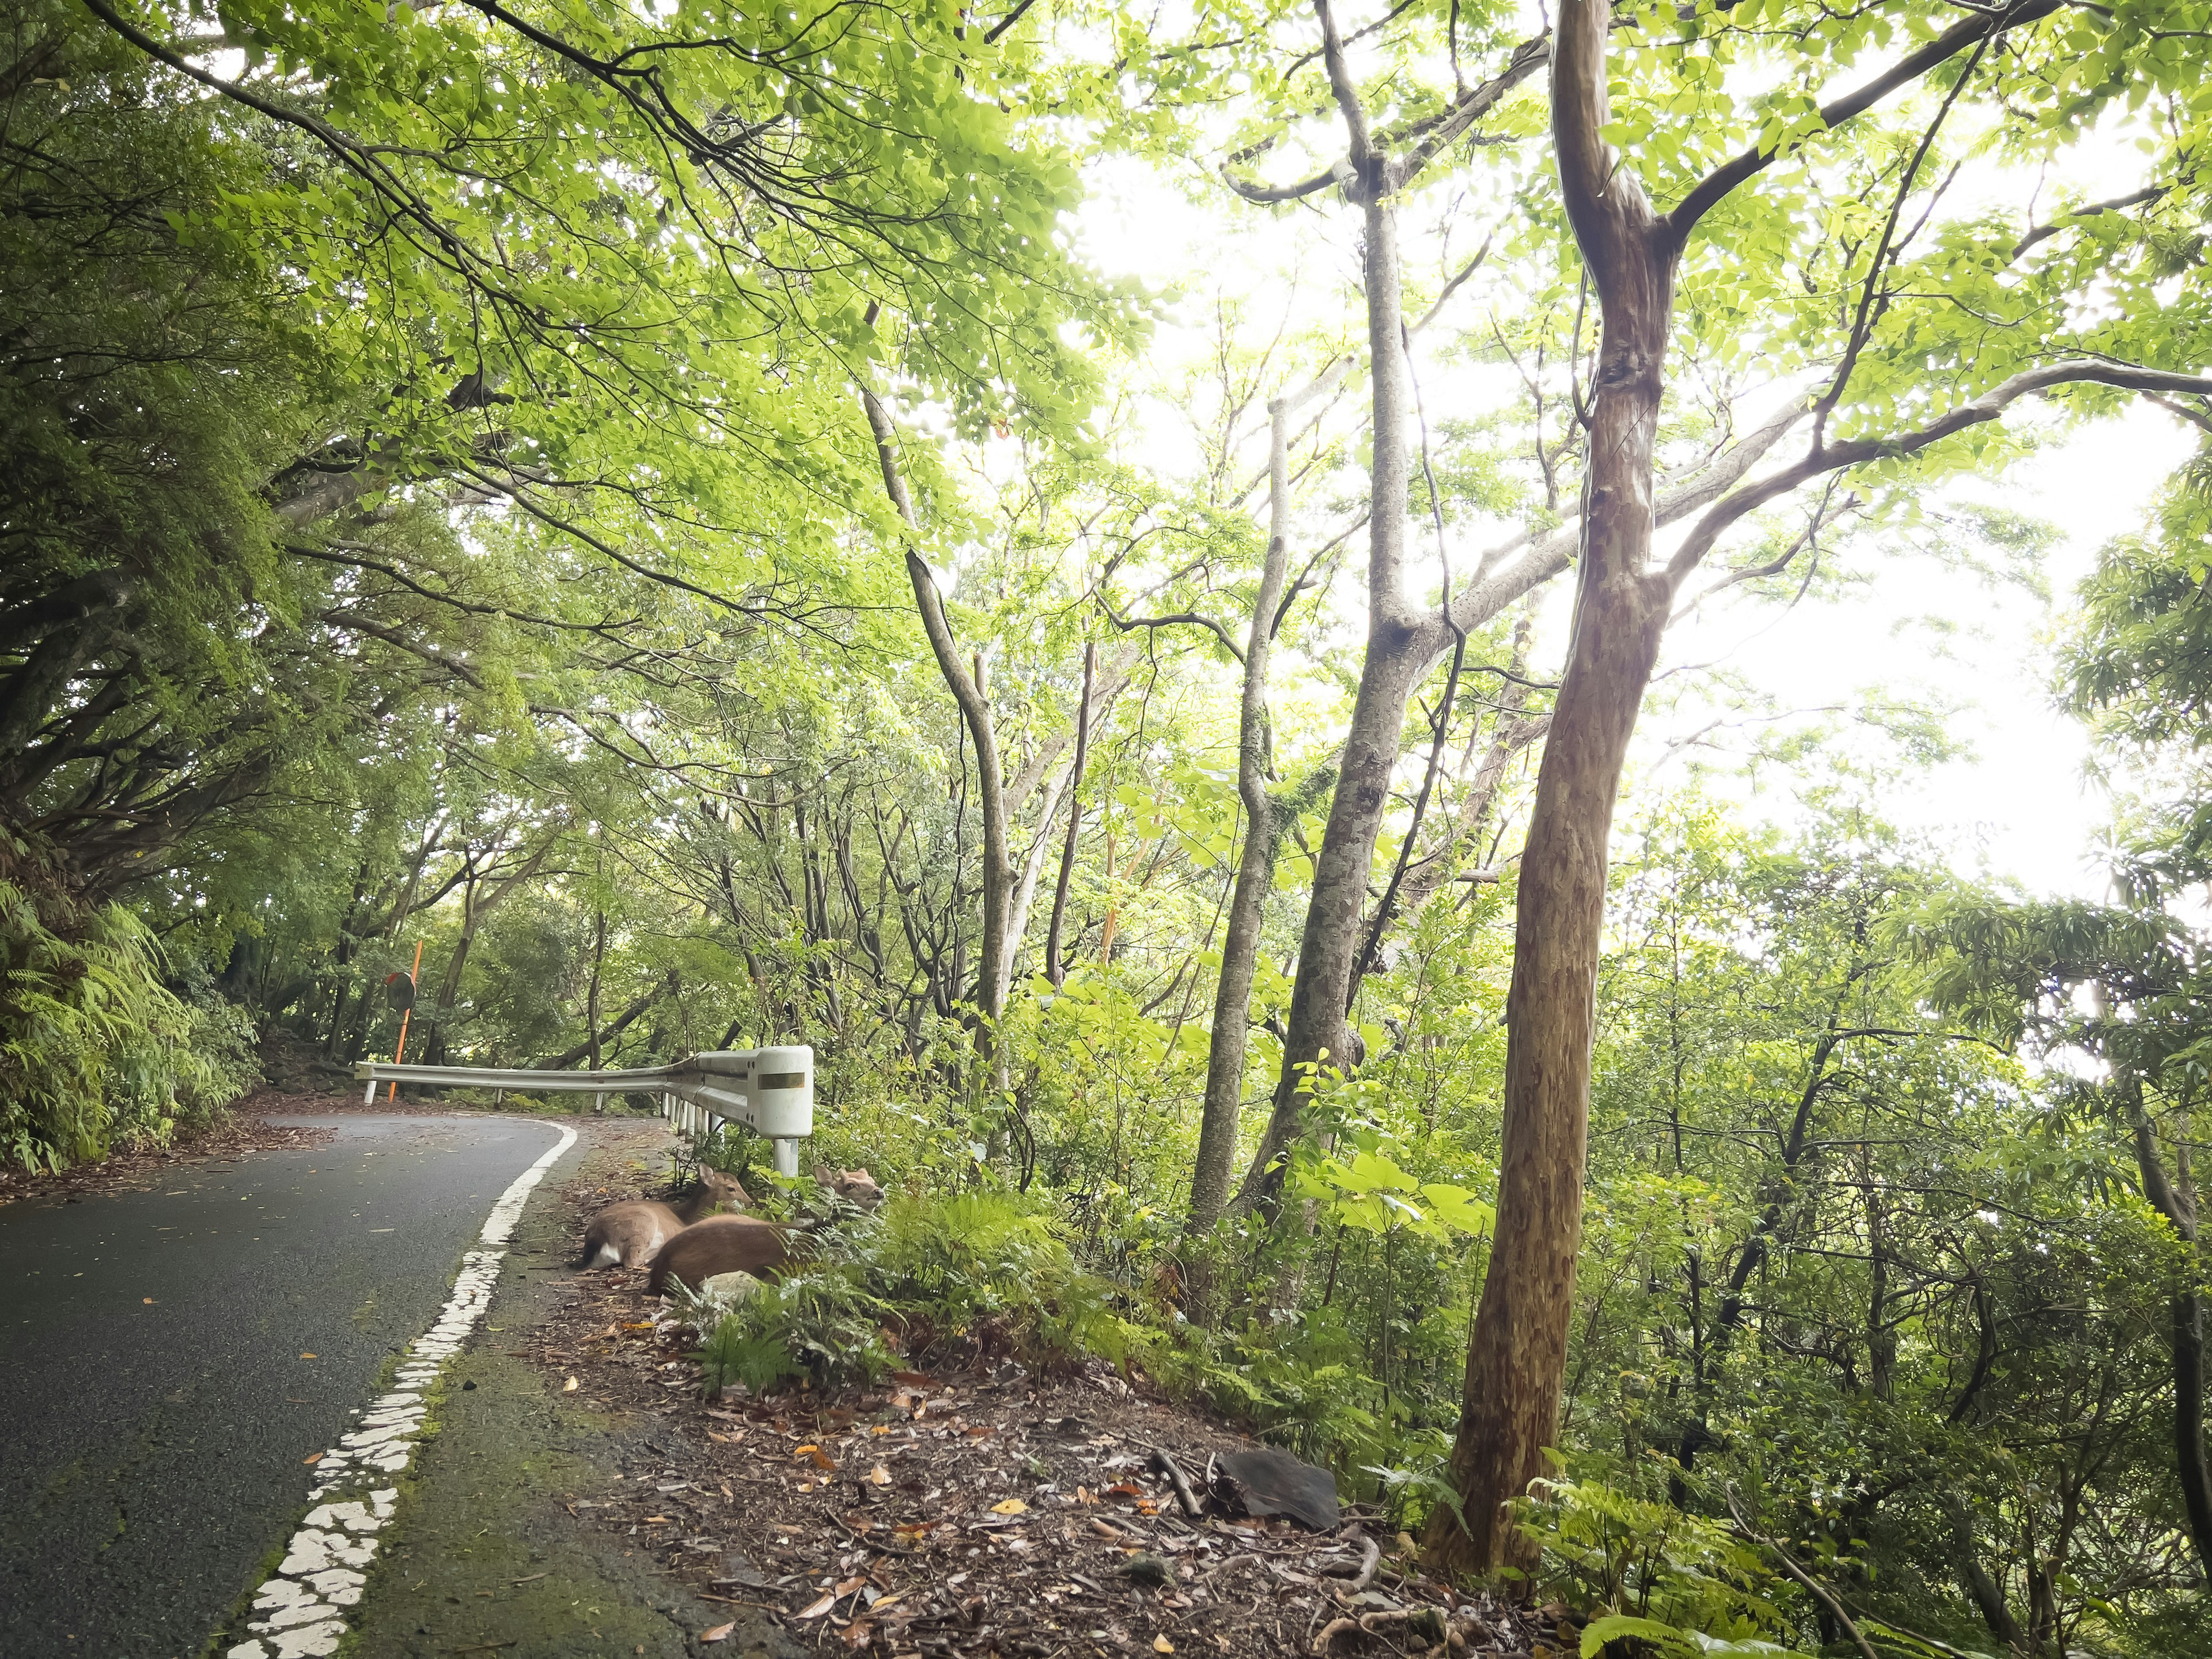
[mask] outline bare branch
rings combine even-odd
[[[2140,392],[2212,395],[2212,378],[2087,360],[2070,360],[2020,373],[1919,428],[1817,447],[1793,465],[1721,500],[1696,526],[1667,567],[1668,580],[1677,586],[1702,561],[1723,532],[1742,518],[1814,477],[1869,462],[1911,455],[1968,428],[1997,419],[2020,398],[2075,384],[2097,385]]]

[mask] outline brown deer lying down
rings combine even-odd
[[[718,1274],[741,1272],[756,1276],[777,1276],[791,1255],[787,1226],[744,1216],[726,1215],[710,1217],[679,1231],[652,1258],[647,1290],[653,1295],[663,1294],[672,1279],[695,1291]]]
[[[610,1266],[638,1267],[650,1262],[666,1243],[703,1217],[725,1209],[743,1209],[749,1202],[748,1195],[736,1177],[709,1169],[702,1170],[698,1182],[677,1206],[649,1200],[618,1202],[601,1209],[587,1224],[578,1266],[585,1268]]]
[[[713,1216],[680,1231],[650,1259],[649,1293],[661,1294],[671,1277],[696,1291],[717,1274],[740,1271],[757,1277],[777,1273],[791,1255],[787,1235],[793,1229],[747,1216]],[[872,1210],[882,1201],[883,1191],[866,1169],[836,1170],[817,1164],[813,1173],[817,1186],[845,1202]]]

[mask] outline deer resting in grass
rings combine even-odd
[[[718,1274],[742,1272],[757,1277],[776,1276],[791,1256],[790,1228],[748,1216],[725,1215],[708,1218],[679,1231],[652,1258],[647,1292],[662,1295],[672,1278],[694,1291]]]
[[[651,1261],[648,1293],[661,1295],[672,1278],[695,1291],[720,1273],[743,1273],[757,1277],[777,1276],[792,1255],[788,1234],[799,1229],[746,1216],[714,1216],[687,1228],[669,1241]],[[813,1173],[817,1186],[845,1204],[872,1210],[882,1202],[883,1190],[866,1169],[836,1170],[819,1164]]]
[[[586,1268],[607,1266],[639,1267],[652,1261],[666,1243],[703,1218],[726,1209],[744,1209],[750,1199],[738,1179],[716,1170],[704,1169],[696,1183],[676,1206],[653,1200],[624,1201],[605,1206],[592,1217],[586,1228],[578,1266]]]

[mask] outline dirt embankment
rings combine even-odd
[[[1237,1431],[1100,1366],[1052,1379],[978,1362],[897,1373],[883,1387],[822,1396],[806,1389],[704,1403],[688,1340],[645,1293],[643,1273],[614,1269],[577,1274],[574,1294],[518,1342],[556,1396],[635,1425],[652,1423],[601,1489],[569,1498],[571,1513],[654,1558],[696,1595],[739,1613],[761,1608],[797,1642],[826,1653],[944,1656],[1218,1655],[1237,1659],[1319,1651],[1346,1656],[1446,1650],[1545,1658],[1576,1645],[1551,1618],[1462,1596],[1424,1577],[1401,1541],[1353,1510],[1329,1532],[1242,1515],[1206,1480],[1212,1462],[1254,1443]],[[597,1206],[635,1193],[583,1182],[564,1193],[574,1237]],[[1172,1456],[1188,1490],[1180,1498],[1158,1453]]]

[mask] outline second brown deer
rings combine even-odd
[[[669,1241],[702,1218],[725,1210],[743,1210],[750,1200],[737,1178],[713,1169],[702,1169],[695,1186],[675,1205],[653,1200],[623,1201],[606,1206],[594,1215],[586,1227],[578,1267],[587,1268],[605,1266],[641,1267],[651,1261]]]

